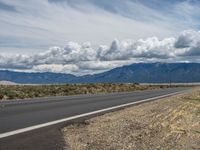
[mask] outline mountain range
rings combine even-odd
[[[46,72],[42,73],[35,73],[17,72],[5,70],[0,70],[0,80],[8,81],[17,83],[28,84],[48,84],[79,83],[107,83],[105,82],[112,83],[129,83],[133,82],[140,83],[167,83],[171,82],[176,83],[185,83],[200,82],[200,63],[136,63],[129,65],[120,67],[112,69],[112,70],[97,74],[92,75],[76,76],[71,74],[55,73]]]

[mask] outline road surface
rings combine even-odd
[[[0,134],[32,126],[49,122],[60,119],[77,115],[94,111],[110,107],[128,103],[133,102],[164,95],[180,91],[186,90],[186,88],[172,88],[170,89],[163,89],[151,90],[139,91],[120,93],[105,94],[91,95],[87,95],[73,96],[61,97],[43,98],[21,101],[8,101],[0,102]]]

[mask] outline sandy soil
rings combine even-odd
[[[5,80],[1,81],[0,80],[0,85],[17,85],[17,83],[9,81],[3,81]]]
[[[157,150],[155,149],[164,150],[172,149],[181,150],[200,149],[200,89],[196,89],[190,93],[178,95],[163,99],[151,102],[142,104],[107,114],[87,120],[85,122],[68,126],[63,129],[63,133],[66,144],[66,149],[77,150],[146,150]]]

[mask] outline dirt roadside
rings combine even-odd
[[[66,149],[77,150],[100,150],[98,149],[107,150],[131,150],[146,149],[150,150],[161,149],[165,150],[168,149],[185,150],[196,149],[200,150],[200,88],[196,88],[191,92],[186,94],[182,94],[147,103],[142,104],[128,108],[118,111],[109,113],[102,116],[97,117],[87,120],[80,124],[74,124],[66,127],[62,130],[66,144]]]

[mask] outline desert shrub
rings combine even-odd
[[[18,97],[15,93],[11,92],[10,93],[9,92],[7,96],[9,100],[10,99],[18,98]]]
[[[0,94],[0,99],[3,99],[4,97],[4,95],[2,94]]]
[[[164,86],[162,85],[160,85],[160,88],[164,88]]]

